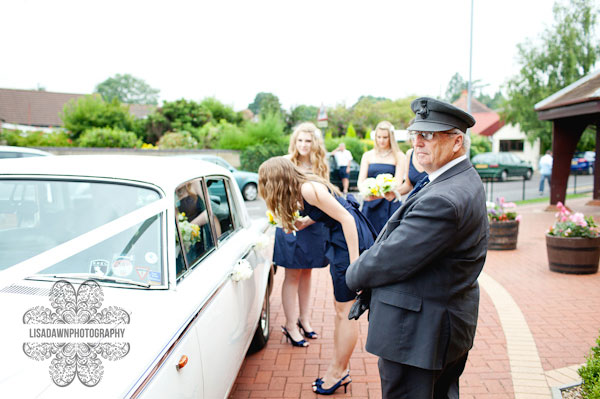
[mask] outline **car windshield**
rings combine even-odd
[[[58,278],[78,275],[103,277],[114,282],[138,281],[143,284],[162,281],[161,220],[160,214],[141,214],[139,218],[125,224],[116,220],[160,199],[159,193],[149,188],[122,184],[87,181],[32,180],[28,179],[6,179],[0,181],[0,270],[7,269],[51,249],[60,246],[55,262],[44,258],[40,260],[41,269],[36,276],[46,275]]]
[[[484,154],[479,154],[474,157],[473,156],[472,163],[498,163],[497,154],[489,153],[482,153]]]

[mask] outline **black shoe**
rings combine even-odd
[[[334,394],[336,390],[342,386],[344,387],[344,393],[347,393],[347,385],[353,381],[351,379],[348,373],[338,381],[338,382],[331,387],[327,389],[322,388],[323,381],[320,377],[312,383],[313,388],[313,392],[323,395],[330,395]],[[346,383],[343,381],[347,379]]]
[[[305,330],[305,329],[301,323],[300,319],[298,319],[297,324],[300,330],[306,338],[312,339],[316,339],[318,338],[318,334],[317,333],[313,331],[309,332]]]
[[[286,340],[291,341],[292,346],[301,347],[306,347],[309,345],[307,341],[303,339],[298,341],[295,341],[291,336],[286,328],[287,327],[281,326],[282,330],[283,333],[286,338]]]

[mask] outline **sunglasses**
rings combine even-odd
[[[416,138],[419,134],[424,140],[428,141],[431,141],[433,138],[435,133],[448,134],[459,134],[455,132],[434,132],[416,131],[412,131],[408,133],[411,140],[416,140]]]

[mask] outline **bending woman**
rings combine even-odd
[[[334,355],[323,378],[318,378],[313,384],[313,390],[317,393],[325,395],[333,394],[341,385],[345,389],[351,381],[349,373],[349,362],[358,337],[358,323],[348,320],[347,316],[356,294],[346,286],[345,273],[350,263],[355,261],[361,252],[367,249],[373,244],[375,235],[372,226],[358,209],[358,204],[350,194],[345,200],[338,189],[319,176],[305,174],[291,162],[283,157],[275,157],[264,162],[259,169],[259,193],[265,200],[267,207],[281,222],[285,231],[301,230],[316,222],[323,222],[328,231],[327,246],[327,256],[330,262],[330,272],[332,276],[335,300],[334,302],[336,314],[334,336]],[[294,215],[299,209],[304,211],[306,217],[295,220]]]
[[[312,268],[318,268],[327,266],[329,262],[325,256],[326,242],[326,230],[322,223],[317,223],[295,234],[285,234],[281,228],[277,228],[276,232],[273,259],[274,263],[286,269],[282,289],[282,301],[286,322],[282,329],[283,333],[293,346],[306,347],[308,343],[303,337],[314,339],[319,337],[310,324],[310,312],[311,276]],[[304,173],[311,173],[326,179],[329,175],[329,169],[325,160],[325,151],[319,131],[313,123],[305,122],[296,127],[290,139],[287,158]],[[296,306],[296,296],[299,303],[299,315]]]

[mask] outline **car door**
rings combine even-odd
[[[209,198],[209,208],[217,242],[217,250],[210,254],[202,268],[211,268],[210,275],[215,281],[215,289],[196,325],[203,361],[204,393],[205,397],[225,397],[236,377],[258,318],[258,296],[262,301],[262,295],[258,295],[258,276],[254,272],[247,280],[233,281],[230,275],[237,263],[247,264],[254,270],[257,265],[257,257],[251,244],[255,238],[250,236],[244,228],[239,210],[241,205],[233,194],[233,183],[228,177],[216,176],[206,178],[207,197]]]

